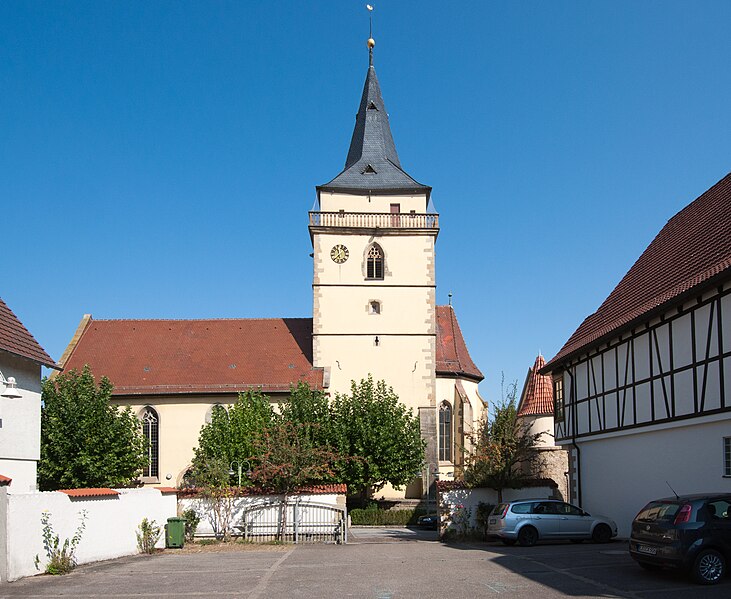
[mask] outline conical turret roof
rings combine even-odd
[[[383,192],[429,193],[431,188],[417,182],[402,169],[392,135],[386,110],[375,69],[371,61],[368,70],[344,169],[341,173],[327,184],[319,186],[318,190],[332,191]]]
[[[526,379],[521,397],[517,410],[518,416],[539,415],[548,415],[552,414],[554,409],[553,402],[552,376],[548,375],[541,375],[540,371],[545,365],[545,358],[540,354],[536,359],[533,367],[529,369]]]

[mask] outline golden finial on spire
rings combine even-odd
[[[367,46],[369,49],[369,61],[372,66],[372,52],[375,45],[375,41],[372,35],[372,13],[374,9],[373,5],[367,4],[366,3],[366,7],[369,12],[369,37],[367,41]]]

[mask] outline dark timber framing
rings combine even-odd
[[[576,404],[566,411],[565,421],[556,421],[556,438],[559,442],[637,428],[683,420],[731,411],[731,398],[727,398],[726,382],[731,368],[731,331],[724,331],[731,319],[731,288],[727,281],[725,285],[706,290],[694,300],[686,300],[682,306],[668,307],[662,315],[621,334],[569,363],[566,367],[554,369],[554,376],[569,369],[573,377],[562,375],[565,390],[572,384],[571,392],[565,395]]]

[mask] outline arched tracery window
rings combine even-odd
[[[378,244],[373,244],[369,249],[367,254],[366,275],[367,279],[384,279],[384,259],[382,250]]]
[[[449,403],[445,401],[440,405],[439,414],[439,461],[452,461],[452,409]]]
[[[147,442],[147,452],[148,460],[147,464],[143,470],[143,477],[157,479],[159,476],[159,418],[157,413],[153,408],[148,406],[143,412],[141,417],[143,434]]]
[[[205,415],[205,424],[210,424],[213,419],[214,413],[223,413],[228,414],[225,406],[221,404],[217,403],[210,406]]]

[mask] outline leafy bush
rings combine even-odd
[[[482,535],[486,540],[489,520],[489,517],[496,505],[483,502],[479,502],[475,513],[476,527],[475,527]]]
[[[364,509],[356,509],[350,510],[349,514],[353,525],[413,525],[417,524],[418,517],[426,514],[425,509],[403,510],[382,510],[372,507]]]
[[[155,546],[162,532],[162,528],[153,520],[149,520],[144,517],[136,532],[138,549],[143,553],[152,554],[155,552]]]
[[[467,507],[462,504],[457,504],[452,512],[451,518],[454,529],[458,538],[466,538],[471,529],[470,525],[471,515],[472,513],[471,508]]]
[[[213,538],[207,538],[203,539],[200,539],[197,543],[202,546],[207,546],[216,545],[220,543],[221,542],[217,539]]]
[[[194,538],[197,527],[200,521],[200,518],[194,508],[190,508],[185,510],[182,515],[185,520],[185,542],[192,542]]]
[[[74,535],[71,539],[65,539],[62,546],[60,543],[60,539],[59,535],[55,534],[50,523],[50,514],[47,510],[42,513],[41,520],[43,531],[43,544],[48,560],[45,570],[46,573],[56,575],[68,574],[77,564],[75,557],[75,552],[85,528],[85,521],[87,517],[86,509],[80,512],[80,523]],[[38,554],[35,557],[35,568],[39,569],[40,560]]]

